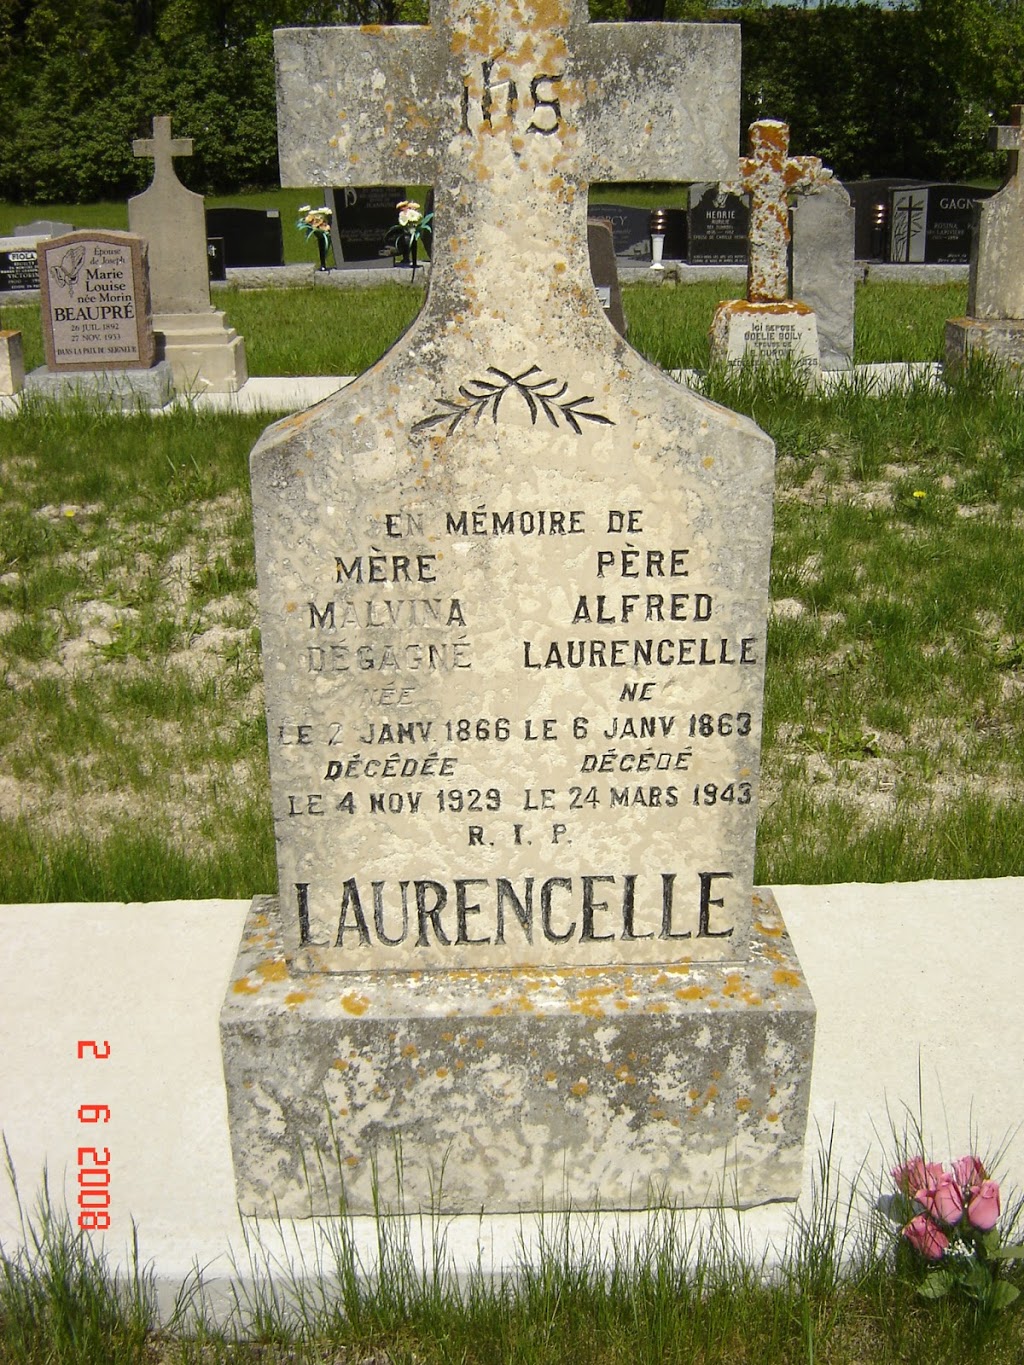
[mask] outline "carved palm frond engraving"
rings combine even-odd
[[[584,410],[584,406],[593,402],[593,396],[586,395],[563,401],[568,390],[568,384],[555,378],[532,378],[541,375],[540,366],[533,365],[516,376],[495,367],[488,367],[486,373],[496,379],[474,378],[459,386],[460,401],[440,397],[436,400],[441,410],[415,423],[411,431],[418,432],[447,423],[446,435],[451,435],[466,418],[471,417],[475,426],[487,411],[496,425],[501,404],[507,393],[516,392],[527,405],[532,424],[536,424],[541,412],[555,428],[563,419],[577,435],[582,433],[581,421],[586,421],[606,425],[614,425],[612,419],[597,413]]]

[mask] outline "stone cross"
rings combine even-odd
[[[179,180],[174,167],[174,157],[192,155],[193,139],[171,137],[171,117],[158,116],[153,118],[153,137],[133,140],[133,152],[136,157],[151,157],[154,162],[154,177],[148,188],[128,201],[129,223],[132,231],[146,238],[149,243],[150,279],[153,313],[160,316],[211,312],[206,244],[205,210],[203,197],[186,188]]]
[[[1024,128],[1021,123],[1023,105],[1016,105],[1011,108],[1011,124],[992,128],[989,133],[989,147],[1009,153],[1007,174],[1001,189],[992,198],[979,202],[975,208],[968,293],[968,317],[984,319],[1023,319],[1024,313],[1024,178],[1019,172],[1019,153],[1024,144]]]
[[[787,248],[790,237],[788,218],[788,195],[809,190],[831,178],[832,172],[824,168],[818,157],[789,157],[789,126],[777,120],[759,120],[749,127],[750,155],[740,159],[738,178],[721,187],[731,193],[747,192],[751,197],[747,299],[752,302],[785,301],[789,296]]]
[[[1022,127],[1022,112],[1024,112],[1024,105],[1018,104],[1011,107],[1011,121],[1009,125],[999,125],[989,130],[989,145],[992,150],[1005,151],[1010,153],[1006,170],[1006,181],[1014,179],[1018,172],[1018,155],[1024,144],[1024,127]]]
[[[396,172],[408,182],[434,185],[433,278],[471,257],[486,275],[505,266],[479,239],[480,224],[509,222],[526,209],[534,219],[533,239],[542,244],[572,240],[572,253],[586,253],[586,186],[593,181],[720,179],[730,166],[738,121],[738,30],[731,26],[663,24],[589,25],[583,0],[560,0],[555,4],[479,6],[472,0],[433,4],[431,24],[423,27],[283,30],[275,33],[281,178],[283,186],[394,184]],[[509,144],[508,172],[490,175],[481,159],[481,141]],[[528,279],[537,279],[544,260],[543,248],[528,265]]]
[[[171,118],[167,116],[156,116],[153,120],[153,138],[134,139],[133,144],[133,155],[137,158],[148,157],[154,159],[154,172],[153,183],[164,176],[169,175],[176,180],[177,176],[173,163],[174,158],[180,156],[191,156],[193,152],[193,140],[189,138],[172,138],[171,133]]]

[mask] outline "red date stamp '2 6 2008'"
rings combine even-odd
[[[80,1211],[77,1222],[80,1229],[91,1231],[110,1229],[110,1152],[108,1147],[80,1146],[77,1150],[78,1180],[79,1190],[77,1201]],[[80,1040],[76,1043],[78,1060],[106,1061],[110,1055],[110,1045],[108,1041]],[[110,1118],[110,1109],[107,1105],[89,1103],[78,1106],[78,1119],[81,1124],[107,1124]]]

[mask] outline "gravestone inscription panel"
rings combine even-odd
[[[718,185],[696,185],[691,187],[690,207],[687,212],[688,236],[688,259],[691,264],[747,264],[747,241],[750,212],[748,196],[724,192]]]
[[[931,184],[891,190],[889,258],[894,263],[958,264],[969,263],[974,205],[990,197],[993,191],[967,185]]]
[[[332,238],[336,260],[340,262],[390,261],[394,251],[386,241],[387,234],[398,222],[398,204],[406,198],[405,186],[378,185],[355,188],[350,186],[334,188],[328,192],[333,209],[332,224]]]
[[[39,288],[39,268],[37,252],[35,245],[20,247],[7,243],[0,250],[0,290],[23,292]]]
[[[649,208],[593,201],[590,208],[591,217],[607,221],[611,226],[616,257],[623,260],[650,261],[652,257],[650,222],[652,213]],[[663,249],[663,259],[680,259],[685,255],[686,241],[685,212],[678,209],[663,210],[665,217],[665,239]]]
[[[97,369],[148,369],[155,361],[155,346],[150,308],[146,242],[141,238],[125,232],[79,232],[39,242],[38,249],[44,347],[47,367],[54,372]]]
[[[436,180],[438,234],[428,303],[415,328],[341,405],[273,428],[253,455],[254,501],[281,893],[298,960],[314,971],[732,959],[745,951],[750,917],[771,503],[771,445],[742,419],[703,406],[614,341],[593,291],[586,255],[586,199],[577,162],[632,161],[640,137],[615,101],[626,66],[604,49],[603,29],[580,23],[572,37],[588,47],[580,69],[605,72],[605,98],[587,97],[568,72],[564,26],[519,34],[510,14],[494,59],[471,61],[429,117],[431,145],[450,149],[448,180]],[[366,173],[371,136],[348,110],[311,152],[316,119],[293,115],[281,134],[289,177],[311,184],[329,155]],[[666,63],[692,73],[691,106],[714,76],[713,43],[732,41],[721,29],[681,26],[674,54],[636,26],[630,55],[659,83]],[[660,117],[676,175],[711,159],[690,144],[694,112],[685,102]],[[322,62],[336,31],[278,35],[284,66]],[[497,39],[458,3],[448,11],[473,52]],[[698,120],[716,147],[726,108]]]

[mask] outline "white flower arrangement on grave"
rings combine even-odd
[[[398,224],[389,230],[385,239],[392,249],[395,255],[402,258],[399,264],[411,266],[414,278],[418,263],[418,249],[422,242],[424,251],[428,255],[426,239],[432,235],[433,213],[423,214],[417,201],[401,201],[397,204]]]
[[[299,217],[295,227],[304,232],[307,242],[313,237],[316,242],[319,258],[319,269],[327,270],[327,252],[331,245],[331,232],[332,210],[326,206],[314,208],[307,204],[299,207],[298,211]]]

